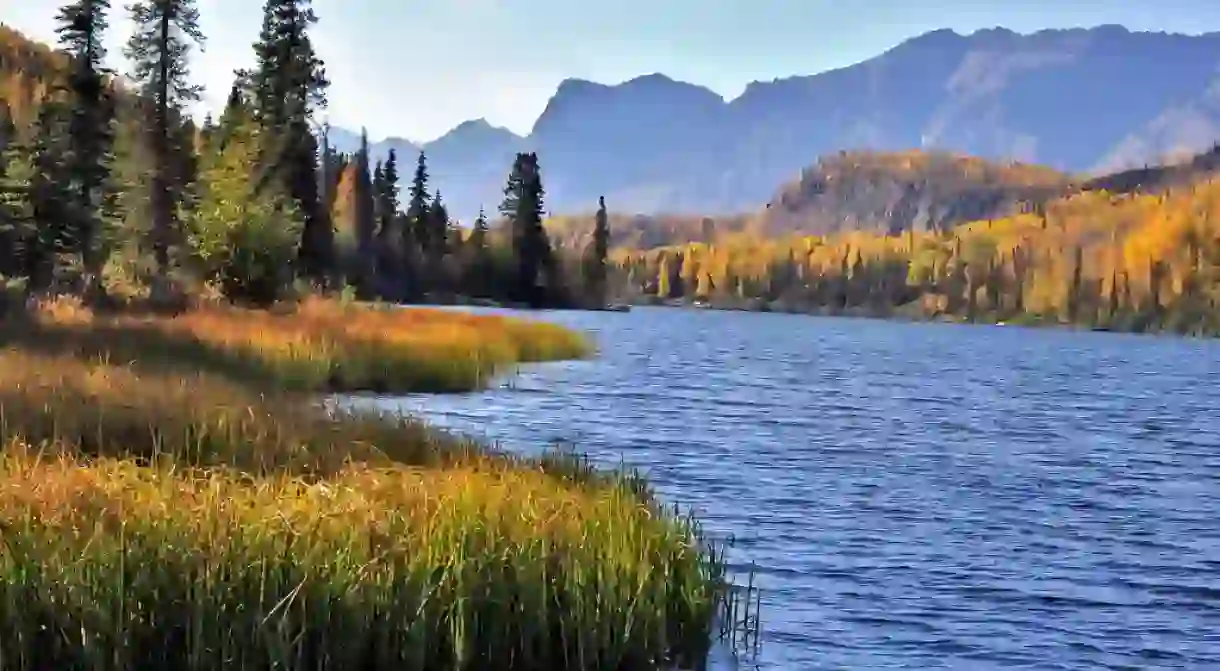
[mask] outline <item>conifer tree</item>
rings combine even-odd
[[[371,180],[371,191],[373,203],[373,220],[374,236],[383,216],[382,208],[384,204],[383,194],[385,187],[385,183],[382,162],[379,160],[375,162]]]
[[[471,234],[463,246],[463,253],[467,260],[465,265],[466,289],[472,295],[483,297],[487,296],[491,289],[491,261],[488,237],[489,228],[484,209],[481,207],[472,228]]]
[[[326,91],[329,86],[323,62],[316,55],[309,32],[318,20],[309,0],[266,0],[262,27],[258,42],[254,45],[257,67],[249,76],[254,98],[255,117],[263,129],[263,167],[260,183],[263,188],[278,189],[292,198],[304,219],[299,253],[303,271],[315,281],[323,281],[332,268],[334,256],[334,231],[320,194],[317,172],[318,149],[312,126],[315,113],[326,106]]]
[[[68,248],[68,234],[66,227],[72,216],[71,204],[74,194],[70,189],[71,180],[68,171],[70,109],[60,100],[44,102],[39,112],[31,153],[28,185],[30,216],[29,225],[24,228],[19,243],[22,259],[22,274],[28,278],[32,289],[40,290],[49,288],[55,278],[60,256]]]
[[[384,239],[392,228],[394,221],[399,209],[399,199],[398,194],[399,180],[396,151],[390,148],[382,170],[382,183],[376,194],[378,201],[378,236]]]
[[[513,251],[516,264],[515,298],[532,306],[540,306],[547,299],[539,280],[552,261],[549,244],[543,225],[544,202],[545,192],[543,187],[537,155],[530,153],[518,153],[504,189],[505,196],[500,209],[503,216],[507,218],[511,226]]]
[[[419,250],[429,259],[432,255],[433,244],[429,237],[430,229],[428,217],[429,204],[427,159],[425,153],[421,151],[418,156],[416,167],[411,184],[408,188],[408,203],[406,211],[407,222],[414,235],[410,236],[404,235],[404,254],[413,254],[415,250],[406,248],[407,244],[418,245]]]
[[[372,298],[375,285],[375,256],[373,243],[376,223],[375,212],[374,191],[369,169],[370,161],[370,150],[367,131],[363,131],[361,141],[361,146],[354,159],[356,180],[353,186],[354,211],[355,217],[354,228],[357,244],[357,261],[359,265],[355,274],[359,279],[359,288],[362,298]]]
[[[184,197],[184,187],[179,173],[182,153],[191,150],[182,143],[178,129],[185,104],[199,99],[201,88],[189,83],[189,59],[192,43],[202,45],[204,38],[198,26],[199,15],[194,0],[144,0],[130,7],[135,30],[127,45],[127,55],[134,65],[133,80],[138,84],[146,102],[148,140],[153,161],[149,182],[154,256],[158,274],[163,279],[168,275],[170,263],[170,247],[179,230],[178,211]]]
[[[428,238],[431,242],[433,261],[438,261],[450,252],[450,237],[449,232],[450,222],[447,208],[443,202],[441,193],[438,189],[431,199],[428,209],[427,217],[428,225]]]
[[[67,173],[71,180],[70,193],[72,199],[67,211],[69,219],[65,224],[66,243],[81,256],[86,272],[86,286],[91,289],[100,286],[101,256],[98,241],[106,214],[105,207],[111,199],[105,192],[112,156],[114,106],[106,80],[110,73],[102,64],[106,53],[103,43],[110,0],[76,0],[62,8],[57,16],[59,41],[71,60],[67,86],[71,94],[72,116],[68,131]]]
[[[596,215],[592,241],[586,251],[584,267],[585,271],[585,280],[589,301],[598,306],[604,306],[606,302],[607,290],[607,260],[609,249],[609,220],[604,197],[599,197],[599,208]]]

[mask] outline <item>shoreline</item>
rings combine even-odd
[[[119,654],[109,641],[125,640],[126,669],[189,665],[221,669],[220,660],[284,654],[345,661],[342,668],[398,668],[410,658],[427,668],[448,668],[478,659],[488,668],[652,668],[698,664],[720,637],[735,633],[742,599],[729,584],[723,546],[704,537],[698,522],[657,501],[646,481],[634,473],[598,470],[576,453],[549,452],[530,459],[408,419],[319,412],[305,401],[320,394],[303,383],[298,391],[273,393],[252,379],[251,370],[276,382],[295,369],[258,366],[239,371],[180,361],[173,367],[154,350],[125,367],[92,355],[133,332],[63,308],[41,317],[61,330],[56,353],[34,331],[3,329],[7,348],[0,357],[1,401],[9,447],[0,457],[0,521],[8,544],[23,547],[21,555],[0,552],[0,602],[34,604],[0,617],[0,647],[30,668],[45,668],[85,656]],[[211,315],[212,341],[248,359],[258,346],[272,346],[269,356],[291,356],[272,341],[223,340],[249,325]],[[355,340],[351,351],[330,351],[335,361],[377,360],[408,342]],[[58,583],[73,595],[46,611],[38,598]],[[407,630],[390,612],[424,608]],[[90,620],[90,612],[128,612],[131,616],[105,622]],[[546,352],[523,348],[516,364],[547,359]],[[288,318],[329,329],[317,312]],[[187,645],[168,644],[184,627],[195,632]],[[272,618],[284,638],[257,633]],[[46,617],[58,622],[46,635],[36,634]],[[504,319],[480,316],[478,332]],[[119,526],[92,526],[91,519],[113,519]],[[184,333],[159,322],[160,335]],[[124,566],[138,567],[137,577],[124,578]],[[20,494],[43,482],[33,499]],[[23,556],[43,567],[30,573]],[[188,330],[193,347],[205,336]],[[61,637],[69,629],[89,636]]]

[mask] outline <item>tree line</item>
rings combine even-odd
[[[543,226],[545,193],[539,156],[521,152],[508,170],[503,200],[492,220],[483,214],[468,228],[451,219],[440,193],[430,189],[426,155],[420,153],[401,203],[399,156],[371,165],[367,138],[352,156],[333,151],[322,116],[330,83],[310,35],[318,20],[309,0],[266,0],[251,69],[237,71],[224,110],[197,123],[188,112],[203,93],[190,77],[192,58],[206,46],[195,0],[143,0],[128,7],[135,27],[123,50],[131,67],[125,77],[107,68],[103,43],[111,12],[110,0],[77,0],[62,7],[56,16],[59,51],[51,51],[6,28],[0,33],[0,274],[6,283],[33,292],[76,291],[92,301],[144,294],[155,300],[174,300],[193,291],[218,293],[234,301],[266,305],[300,290],[349,291],[366,300],[447,301],[470,297],[535,306],[604,304],[607,299],[608,220],[604,201],[591,227],[593,241],[579,249],[551,243]]]
[[[822,236],[791,235],[766,238],[747,232],[726,234],[713,240],[646,250],[617,249],[612,267],[621,290],[640,298],[752,309],[883,316],[897,315],[985,322],[1050,322],[1121,331],[1172,331],[1190,334],[1220,335],[1220,174],[1200,173],[1193,182],[1142,192],[1084,191],[1044,203],[1032,203],[1011,215],[931,232],[907,231],[893,235],[853,232]]]

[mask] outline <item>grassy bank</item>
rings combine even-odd
[[[7,330],[0,365],[0,653],[0,669],[647,669],[670,664],[699,665],[726,604],[723,561],[700,542],[697,525],[662,508],[638,479],[593,471],[574,458],[516,458],[406,420],[348,415],[327,418],[309,398],[250,383],[262,369],[237,367],[248,379],[210,361],[174,358],[185,353],[267,352],[260,361],[282,361],[273,340],[234,337],[240,312],[188,314],[173,320],[96,316],[63,308]],[[410,318],[393,315],[359,316],[367,330],[337,321],[345,307],[315,305],[312,321],[296,314],[297,333],[326,333],[346,344],[374,338],[371,325]],[[456,313],[428,313],[417,333],[469,333],[493,323]],[[532,325],[500,320],[500,330],[524,339]],[[513,361],[556,350],[513,345]],[[207,323],[232,328],[226,341],[202,327]],[[248,322],[275,323],[284,316],[253,314]],[[404,339],[376,341],[372,349],[391,350]],[[141,355],[134,343],[161,346]],[[339,356],[363,356],[355,347]]]
[[[0,556],[0,665],[7,669],[216,669],[229,668],[334,669],[647,669],[668,658],[694,660],[709,641],[717,599],[711,588],[720,571],[693,544],[689,526],[654,515],[627,489],[565,487],[540,472],[350,466],[320,482],[285,476],[251,479],[232,472],[143,467],[128,461],[39,460],[12,448],[0,464],[0,518],[4,548]]]
[[[276,312],[212,306],[173,317],[146,315],[98,315],[62,302],[41,311],[32,323],[0,329],[0,337],[18,338],[24,346],[87,357],[105,357],[192,372],[203,369],[271,389],[301,391],[448,392],[474,390],[520,363],[579,358],[592,353],[585,336],[555,325],[490,315],[476,315],[436,309],[377,307],[313,300]]]

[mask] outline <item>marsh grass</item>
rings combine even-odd
[[[27,320],[8,320],[0,330],[0,340],[45,353],[64,353],[88,359],[101,358],[192,372],[205,370],[269,390],[399,393],[471,391],[522,363],[579,358],[592,352],[584,336],[556,325],[503,317],[424,308],[380,308],[318,299],[274,312],[213,305],[175,316],[95,314],[65,300],[44,304]]]
[[[433,430],[409,419],[323,412],[312,395],[271,390],[278,377],[225,359],[239,350],[263,365],[279,365],[293,348],[255,333],[283,316],[221,311],[177,317],[105,317],[58,306],[21,325],[6,324],[0,359],[0,645],[0,671],[55,669],[641,669],[700,666],[712,640],[734,616],[734,593],[726,588],[724,556],[703,541],[697,523],[661,506],[641,477],[597,470],[570,451],[525,459]],[[310,334],[329,333],[340,349],[375,339],[373,332],[388,323],[441,321],[414,331],[487,328],[488,321],[452,328],[450,314],[354,316],[323,305],[288,317],[306,353],[320,347]],[[509,342],[498,360],[525,360],[549,351],[510,343],[528,337],[528,326],[511,321],[497,326]],[[367,355],[356,348],[322,358],[326,366]],[[200,364],[201,351],[222,360]]]
[[[695,542],[695,529],[685,522],[657,516],[631,493],[618,488],[564,489],[544,474],[520,471],[348,467],[324,481],[312,482],[286,476],[255,479],[224,471],[142,467],[129,461],[45,459],[12,446],[0,464],[0,669],[654,669],[671,663],[698,667],[711,639],[722,571]]]

